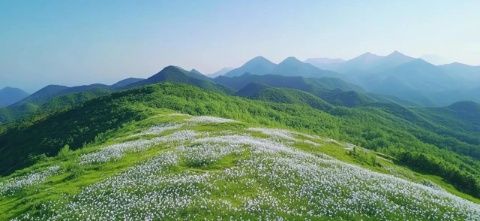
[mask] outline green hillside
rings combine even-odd
[[[99,139],[79,150],[71,150],[66,146],[55,156],[43,159],[33,166],[0,179],[0,219],[33,220],[56,220],[75,219],[86,220],[125,219],[132,220],[155,219],[182,219],[189,220],[208,219],[298,219],[333,220],[343,219],[394,220],[437,220],[447,217],[454,220],[474,220],[480,217],[479,205],[452,195],[449,191],[456,193],[449,185],[434,177],[422,175],[396,165],[384,155],[325,137],[289,130],[263,127],[257,123],[250,123],[218,117],[185,115],[164,109],[150,108],[139,105],[128,108],[147,114],[140,120],[125,123],[116,130],[107,132]],[[165,91],[171,86],[179,85],[163,85]]]
[[[327,113],[303,104],[292,104],[256,101],[227,95],[212,91],[207,91],[192,86],[173,84],[159,84],[117,93],[86,102],[80,107],[32,122],[24,122],[13,129],[7,131],[0,135],[0,153],[2,164],[0,172],[5,175],[30,165],[46,157],[53,156],[66,144],[72,149],[78,149],[92,143],[102,142],[109,134],[129,122],[145,119],[159,108],[172,110],[193,115],[210,115],[226,117],[254,124],[278,127],[286,127],[348,142],[389,155],[389,159],[398,164],[402,164],[421,172],[442,177],[443,181],[455,186],[456,190],[478,197],[479,185],[478,179],[480,166],[476,155],[469,156],[465,151],[478,151],[478,145],[470,144],[462,147],[463,142],[454,137],[436,133],[378,108],[369,107],[349,108],[336,107]],[[452,141],[441,145],[435,142],[443,137]]]
[[[327,111],[333,109],[333,106],[325,101],[316,96],[300,90],[285,88],[276,88],[256,83],[251,83],[236,93],[236,94],[240,96],[258,100],[292,104],[307,105],[320,110]]]

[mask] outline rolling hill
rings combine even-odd
[[[381,108],[372,107],[346,108],[339,106],[315,107],[315,105],[326,105],[320,99],[316,99],[304,92],[264,88],[258,97],[269,102],[252,100],[228,95],[219,91],[207,90],[183,84],[162,84],[137,88],[90,100],[77,107],[30,122],[24,122],[0,134],[0,153],[2,164],[0,173],[9,174],[19,169],[31,165],[47,156],[53,156],[66,144],[72,149],[80,149],[87,144],[99,142],[111,131],[129,122],[140,120],[152,114],[148,111],[165,108],[190,114],[201,114],[225,116],[248,122],[265,124],[272,126],[283,126],[306,131],[345,141],[390,155],[395,162],[421,172],[442,177],[445,181],[457,187],[457,191],[465,192],[478,197],[480,186],[477,180],[479,164],[480,152],[477,141],[468,139],[455,133],[450,133],[420,124],[415,120],[405,118],[398,114],[403,112],[392,113]],[[276,95],[281,103],[273,102]],[[436,125],[449,126],[439,121]],[[428,167],[417,162],[429,163]],[[328,108],[325,113],[322,108]],[[29,136],[28,140],[22,139]]]
[[[335,107],[328,113],[304,104],[305,100],[287,103],[266,102],[247,99],[183,84],[161,83],[122,91],[90,100],[75,108],[54,114],[33,122],[25,122],[0,134],[0,151],[1,171],[5,176],[0,178],[0,219],[57,218],[98,219],[128,217],[132,219],[156,218],[190,219],[235,217],[282,217],[288,219],[326,219],[330,217],[349,219],[361,217],[365,219],[435,219],[447,216],[453,219],[476,219],[480,214],[478,188],[474,186],[480,165],[469,157],[430,143],[428,137],[434,133],[380,109],[371,107],[351,108]],[[287,88],[285,95],[300,94],[306,93]],[[455,181],[431,168],[454,175]],[[447,108],[454,109],[461,105],[473,104],[458,104]],[[274,91],[272,95],[282,94]]]

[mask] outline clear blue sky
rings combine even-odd
[[[480,64],[480,1],[476,0],[409,0],[388,1],[382,0],[343,1],[339,0],[286,1],[274,0],[252,1],[243,0],[233,1],[226,0],[180,1],[145,1],[99,0],[85,1],[46,0],[32,1],[0,0],[0,88],[7,85],[23,88],[31,92],[48,84],[78,85],[97,82],[111,83],[129,76],[146,77],[171,64],[197,69],[207,74],[226,66],[236,66],[259,54],[277,62],[288,56],[295,56],[301,59],[312,57],[350,58],[368,51],[379,54],[387,54],[396,49],[411,56],[436,55],[448,61],[458,61],[470,64]]]

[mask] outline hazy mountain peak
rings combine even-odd
[[[452,63],[441,65],[439,66],[446,67],[451,67],[466,68],[480,68],[480,66],[478,66],[470,65],[458,62],[454,62]]]
[[[221,76],[224,75],[234,69],[230,67],[225,67],[213,73],[209,74],[209,76],[214,78],[215,77]]]
[[[283,60],[280,64],[285,63],[305,63],[301,61],[295,57],[291,56],[292,57],[288,57]]]
[[[394,51],[385,57],[406,57],[410,58],[414,59],[413,58],[402,53],[396,50]]]
[[[365,52],[367,53],[364,53],[357,57],[364,58],[377,58],[382,57],[382,56],[369,52]]]
[[[160,71],[160,72],[173,70],[176,71],[187,71],[182,68],[177,66],[172,65],[168,65],[170,66],[167,66]]]
[[[253,58],[244,64],[243,66],[247,65],[256,64],[268,63],[269,64],[274,64],[274,63],[262,56],[257,56]]]
[[[414,59],[406,63],[406,64],[410,65],[414,64],[417,65],[432,66],[436,66],[420,58],[417,59]]]
[[[16,102],[28,96],[29,94],[26,92],[20,89],[11,87],[5,87],[2,89],[0,89],[0,107],[2,107],[7,106]]]
[[[111,85],[114,88],[119,88],[124,87],[128,85],[133,84],[140,81],[145,80],[141,78],[135,78],[131,77],[133,78],[127,78],[119,81]]]
[[[355,62],[366,63],[374,62],[379,60],[384,57],[368,52],[365,53],[360,55],[348,61],[351,63]]]
[[[250,60],[240,67],[232,70],[225,74],[227,76],[238,76],[242,75],[247,72],[260,75],[270,74],[275,67],[277,65],[262,56],[258,56]]]
[[[195,69],[193,69],[189,72],[196,74],[205,75],[199,71]]]

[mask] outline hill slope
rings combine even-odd
[[[91,219],[95,220],[114,219],[142,220],[147,219],[260,219],[331,219],[418,220],[435,219],[474,220],[480,218],[480,206],[452,195],[427,179],[417,178],[411,180],[399,177],[414,174],[374,154],[357,147],[320,136],[273,128],[264,128],[238,121],[223,118],[204,116],[192,116],[157,110],[148,118],[126,124],[101,141],[74,152],[65,148],[55,157],[40,162],[35,166],[8,177],[0,179],[0,218],[25,220],[34,219]],[[30,199],[16,204],[26,195]],[[374,162],[370,166],[361,162]],[[341,157],[343,161],[334,158]]]
[[[235,77],[228,77],[222,76],[215,78],[216,82],[237,92],[237,95],[250,97],[253,98],[258,96],[249,96],[250,93],[255,95],[256,91],[252,86],[256,84],[266,85],[270,87],[287,88],[299,90],[310,93],[334,105],[338,105],[350,107],[356,106],[369,103],[374,101],[369,96],[359,93],[363,91],[361,88],[355,85],[347,83],[339,79],[326,77],[320,78],[306,78],[299,76],[266,75],[252,75],[248,73],[241,76]],[[285,90],[280,92],[285,94]],[[249,93],[248,90],[254,90]],[[252,88],[246,87],[250,85]]]
[[[439,176],[457,188],[449,187],[453,191],[460,191],[478,197],[480,196],[480,184],[478,179],[480,168],[479,162],[480,150],[475,139],[467,139],[459,134],[446,133],[442,130],[433,129],[401,115],[374,107],[348,108],[336,107],[326,112],[311,107],[305,103],[300,104],[276,103],[251,100],[206,90],[191,86],[174,84],[162,84],[143,87],[118,93],[88,101],[82,106],[35,121],[22,123],[0,134],[0,172],[5,175],[35,163],[47,156],[53,156],[65,145],[69,145],[71,149],[78,149],[90,143],[100,142],[110,133],[132,121],[144,119],[160,108],[166,108],[189,114],[225,116],[251,123],[264,125],[289,127],[345,141],[390,155],[392,160],[396,163],[405,165],[420,172]]]
[[[127,88],[138,87],[146,85],[164,82],[179,83],[193,85],[205,89],[219,91],[227,92],[228,90],[222,86],[218,85],[212,80],[206,76],[195,70],[188,71],[176,66],[167,66],[156,74],[144,80],[128,85]]]

